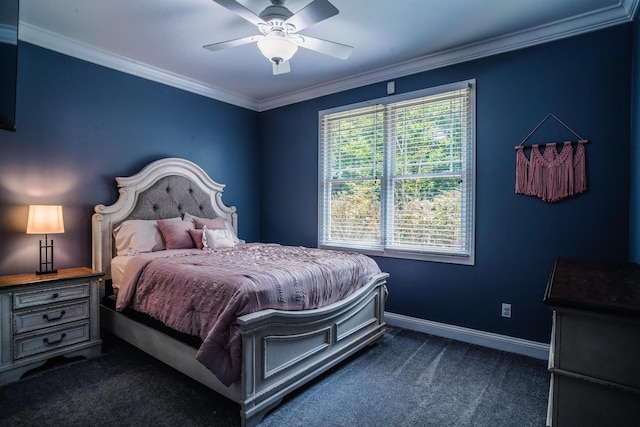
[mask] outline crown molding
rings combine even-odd
[[[180,75],[136,61],[126,57],[114,54],[40,28],[21,21],[19,25],[19,40],[82,60],[133,75],[227,103],[252,110],[258,111],[258,105],[256,101]]]
[[[259,111],[264,111],[323,96],[426,71],[525,48],[590,32],[633,21],[638,8],[639,0],[622,0],[618,5],[530,29],[418,58],[401,63],[352,76],[281,96],[259,101]]]
[[[617,5],[549,24],[422,57],[391,66],[373,70],[338,80],[263,100],[251,99],[147,64],[114,54],[40,28],[21,21],[19,25],[19,39],[26,42],[73,57],[207,97],[255,111],[264,111],[355,88],[451,65],[533,46],[582,34],[633,21],[637,12],[640,0],[621,0]]]

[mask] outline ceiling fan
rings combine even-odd
[[[272,62],[273,74],[284,74],[290,71],[289,61],[297,51],[299,46],[341,59],[347,59],[353,51],[353,47],[304,35],[299,35],[298,31],[329,18],[339,13],[338,9],[326,0],[314,0],[295,14],[284,6],[285,0],[271,0],[271,5],[267,6],[261,13],[257,15],[235,0],[212,0],[257,26],[261,34],[247,37],[203,46],[207,50],[216,51],[255,42],[264,56]]]

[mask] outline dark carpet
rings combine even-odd
[[[522,356],[401,329],[390,329],[381,344],[367,348],[286,398],[281,405],[266,416],[260,427],[305,426],[545,426],[549,378],[546,362]],[[233,403],[112,336],[106,335],[104,339],[103,355],[93,360],[56,360],[26,375],[19,381],[0,388],[0,426],[239,426],[239,406]]]

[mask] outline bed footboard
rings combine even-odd
[[[243,339],[243,360],[241,384],[243,399],[241,406],[243,425],[252,426],[260,422],[268,410],[278,405],[284,396],[337,364],[364,347],[381,339],[384,333],[384,307],[388,274],[382,273],[373,278],[367,285],[345,300],[319,309],[294,312],[267,310],[243,316],[238,319]]]
[[[382,338],[385,330],[384,307],[388,274],[382,273],[373,278],[368,284],[346,299],[319,309],[304,311],[288,311],[266,310],[237,318],[243,338],[243,360],[241,380],[227,388],[209,371],[195,359],[196,349],[105,306],[101,306],[101,326],[149,354],[232,400],[240,404],[242,426],[256,426],[268,411],[278,405],[284,396],[331,368],[366,346],[374,343]]]

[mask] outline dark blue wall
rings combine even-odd
[[[536,47],[396,79],[397,93],[473,78],[477,80],[477,217],[476,266],[463,266],[377,257],[383,270],[390,272],[388,311],[548,343],[551,313],[541,300],[556,255],[627,260],[629,250],[629,175],[631,79],[633,27],[625,25]],[[117,199],[114,177],[131,175],[153,160],[171,155],[196,161],[216,180],[227,185],[224,202],[239,207],[241,238],[313,246],[317,244],[317,160],[318,110],[385,96],[385,82],[261,113],[249,111],[32,46],[20,42],[16,133],[0,132],[0,274],[20,273],[37,269],[37,237],[25,235],[27,204],[52,203],[64,205],[66,233],[55,237],[58,268],[90,264],[90,216],[96,203],[112,203]],[[587,147],[588,193],[550,205],[534,198],[514,194],[515,146],[551,111],[591,142]],[[561,141],[573,136],[556,123],[547,122],[529,142]],[[500,318],[500,302],[513,304],[513,319]]]
[[[258,186],[259,170],[257,122],[258,113],[65,56],[25,43],[20,43],[15,133],[0,131],[0,275],[36,271],[38,260],[37,248],[39,236],[25,235],[27,204],[62,204],[65,217],[65,234],[53,236],[56,246],[56,267],[91,266],[91,216],[95,204],[116,202],[117,194],[114,177],[131,175],[153,160],[166,157],[181,157],[197,162],[214,180],[227,185],[223,199],[227,205],[236,205],[240,213],[240,236],[248,240],[257,240],[259,236],[259,203]]]
[[[477,147],[476,266],[465,266],[377,257],[382,269],[390,273],[388,310],[395,313],[543,342],[550,342],[551,311],[541,302],[556,256],[627,260],[628,254],[631,55],[632,25],[625,25],[526,49],[396,79],[396,92],[401,93],[468,79],[477,79]],[[262,143],[261,210],[261,236],[263,241],[312,246],[317,245],[318,145],[318,110],[385,96],[385,82],[261,113],[259,118]],[[591,142],[587,147],[588,192],[557,203],[545,203],[535,198],[514,194],[515,147],[550,111]],[[559,142],[576,137],[552,119],[545,123],[528,143]],[[501,302],[512,303],[512,319],[501,318]]]

